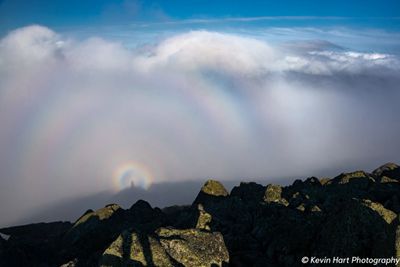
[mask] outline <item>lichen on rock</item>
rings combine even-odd
[[[208,180],[203,186],[201,190],[204,193],[214,196],[228,196],[228,193],[224,186],[219,181],[213,180]]]
[[[374,202],[373,202],[370,200],[363,200],[362,203],[364,205],[367,207],[368,207],[375,211],[390,225],[397,216],[393,211],[387,209],[382,205],[378,203]]]
[[[136,266],[158,266],[173,267],[169,257],[155,237],[136,232],[124,231],[104,252],[100,260],[99,266],[103,267]]]
[[[198,209],[199,215],[197,220],[196,227],[197,229],[210,230],[210,225],[212,218],[211,214],[207,213],[204,209],[203,205],[202,204],[198,204]]]
[[[282,187],[279,185],[277,185],[269,184],[265,190],[264,201],[268,203],[278,203],[287,206],[288,204],[287,200],[282,197]]]
[[[174,260],[187,267],[198,267],[221,266],[225,263],[229,263],[229,254],[224,242],[223,236],[219,233],[215,232],[214,233],[206,232],[196,229],[190,229],[182,230],[166,228],[161,228],[156,232],[159,237],[160,242],[166,251]]]

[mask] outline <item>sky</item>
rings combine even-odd
[[[399,147],[400,125],[398,121],[400,93],[400,10],[398,1],[172,1],[96,1],[0,0],[0,208],[6,216],[0,217],[0,225],[11,224],[34,210],[64,199],[78,198],[106,191],[116,193],[132,186],[148,191],[156,183],[196,181],[212,178],[220,180],[283,180],[319,176],[333,177],[341,172],[362,169],[369,171],[387,162],[400,162]]]

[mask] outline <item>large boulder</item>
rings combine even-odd
[[[389,257],[393,255],[394,244],[388,241],[392,239],[392,226],[388,223],[393,221],[393,213],[385,209],[380,204],[362,200],[352,199],[341,202],[337,202],[337,206],[332,208],[324,220],[325,222],[316,236],[311,247],[311,255],[323,257],[350,257],[356,255],[363,257]]]
[[[198,229],[193,229],[181,230],[166,228],[161,228],[156,232],[158,236],[161,244],[171,258],[172,258],[177,262],[187,267],[198,267],[223,266],[229,262],[229,256],[227,248],[225,246],[223,237],[220,233],[214,232],[214,233],[202,231]]]
[[[0,264],[0,266],[37,266],[45,262],[50,263],[50,265],[54,265],[58,261],[57,254],[59,247],[59,241],[62,235],[71,227],[71,223],[65,222],[55,222],[51,223],[39,223],[6,228],[1,229],[0,232],[9,237],[5,244],[3,253],[4,257],[2,260],[7,263]]]
[[[136,231],[125,231],[105,250],[100,259],[100,267],[107,267],[130,266],[159,266],[165,267],[172,266],[199,267],[221,266],[228,263],[229,259],[229,255],[224,243],[223,236],[219,233],[204,232],[198,229],[191,229],[181,230],[169,228],[160,228],[153,234],[146,234]]]
[[[142,266],[160,266],[165,267],[174,266],[165,250],[154,236],[149,236],[142,233],[136,232],[124,231],[103,253],[100,259],[99,266],[104,267],[112,267],[135,266],[139,267]]]
[[[381,216],[382,219],[386,221],[387,224],[391,224],[397,217],[397,214],[390,210],[385,208],[382,204],[373,202],[370,200],[364,200],[360,203],[365,206],[369,208],[374,211]]]
[[[72,259],[77,258],[80,265],[92,265],[100,255],[96,254],[103,251],[125,230],[133,228],[140,229],[142,232],[149,233],[160,227],[164,222],[164,216],[161,210],[157,208],[154,209],[146,202],[140,199],[127,210],[122,209],[119,205],[113,204],[108,205],[98,210],[86,212],[83,216],[78,219],[70,230],[66,234],[63,239],[63,246],[64,250],[61,253],[64,259]]]
[[[198,216],[196,224],[196,227],[197,229],[210,230],[210,224],[212,220],[212,218],[211,214],[210,214],[203,209],[205,208],[201,205],[203,204],[198,204]]]
[[[83,244],[99,244],[107,241],[111,238],[113,239],[120,234],[122,230],[126,229],[134,225],[149,229],[151,231],[159,227],[163,222],[163,214],[161,210],[157,208],[153,209],[146,201],[139,200],[127,210],[122,209],[118,204],[111,204],[95,211],[88,211],[76,221],[71,229],[66,233],[64,240],[66,244],[75,246],[78,243]]]
[[[92,245],[96,247],[101,244],[108,241],[117,232],[122,229],[117,226],[122,219],[124,211],[119,205],[115,204],[110,204],[98,210],[90,212],[91,211],[87,212],[76,221],[71,229],[65,234],[64,241],[66,246],[74,246],[81,245],[84,247],[91,247]]]
[[[268,203],[278,203],[287,206],[288,204],[287,200],[282,197],[282,187],[279,185],[277,185],[269,184],[265,190],[264,201]]]
[[[139,200],[129,208],[125,213],[125,221],[130,225],[135,225],[146,231],[151,232],[160,227],[165,223],[165,214],[158,208],[152,208],[150,204],[143,200]]]
[[[229,195],[229,194],[223,185],[218,181],[212,180],[208,180],[203,186],[200,191],[195,200],[193,204],[197,205],[197,204],[201,203],[202,204],[211,204],[218,201],[222,200]]]
[[[266,188],[263,186],[259,184],[252,182],[241,182],[239,186],[235,186],[231,191],[231,192],[230,196],[235,197],[237,197],[244,201],[249,202],[258,202],[263,201],[263,199],[265,192]]]

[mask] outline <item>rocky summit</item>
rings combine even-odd
[[[185,266],[189,267],[224,266],[314,266],[312,262],[302,263],[302,257],[325,259],[336,257],[385,258],[400,257],[400,167],[393,163],[388,163],[369,173],[362,171],[341,174],[331,179],[311,177],[305,180],[296,180],[290,186],[271,185],[261,185],[253,182],[241,183],[228,192],[220,181],[208,180],[201,189],[191,205],[167,207],[163,209],[154,208],[141,199],[126,210],[114,203],[96,211],[88,210],[74,223],[64,222],[42,223],[0,229],[0,266],[25,266],[56,267],[99,266],[105,267],[120,266]],[[356,263],[347,262],[345,266],[351,266]]]

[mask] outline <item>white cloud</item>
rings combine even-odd
[[[30,66],[39,62],[53,57],[59,47],[62,43],[54,32],[47,28],[35,25],[19,29],[12,32],[2,40],[0,44],[1,50],[1,56],[0,67],[2,64],[2,69],[14,67],[9,65],[11,63],[18,64],[18,67]]]
[[[141,56],[136,59],[136,64],[138,68],[174,68],[180,71],[196,71],[209,70],[241,74],[253,75],[268,70],[270,66],[276,59],[276,51],[265,43],[252,39],[243,38],[231,35],[216,33],[212,33],[204,31],[199,31],[180,35],[167,39],[156,47],[150,56]]]
[[[80,40],[67,39],[47,28],[38,25],[15,30],[0,41],[0,168],[3,174],[0,183],[0,208],[13,218],[30,208],[61,197],[112,188],[121,183],[115,175],[121,166],[140,167],[140,173],[146,173],[148,181],[180,180],[213,177],[220,179],[270,177],[297,175],[312,175],[319,171],[340,166],[374,166],[388,160],[398,160],[396,142],[400,129],[394,122],[399,111],[398,104],[399,60],[397,56],[380,53],[367,53],[330,49],[335,46],[287,46],[271,45],[264,41],[238,35],[203,31],[195,31],[172,36],[146,48],[128,49],[121,44],[96,37]],[[5,203],[16,203],[11,207]]]
[[[78,71],[123,71],[129,69],[132,55],[119,44],[105,41],[105,40],[98,38],[91,38],[81,43],[73,44],[69,47],[65,49],[63,54],[70,65],[70,67]]]
[[[196,31],[169,38],[157,46],[149,55],[136,58],[138,68],[177,68],[181,71],[200,71],[204,69],[223,72],[254,76],[276,72],[293,71],[316,74],[330,74],[341,71],[360,73],[367,71],[375,67],[383,67],[397,72],[400,68],[398,58],[390,55],[377,53],[366,53],[347,51],[306,51],[306,53],[300,53],[294,49],[290,51],[272,47],[263,41],[232,35],[202,31]]]

